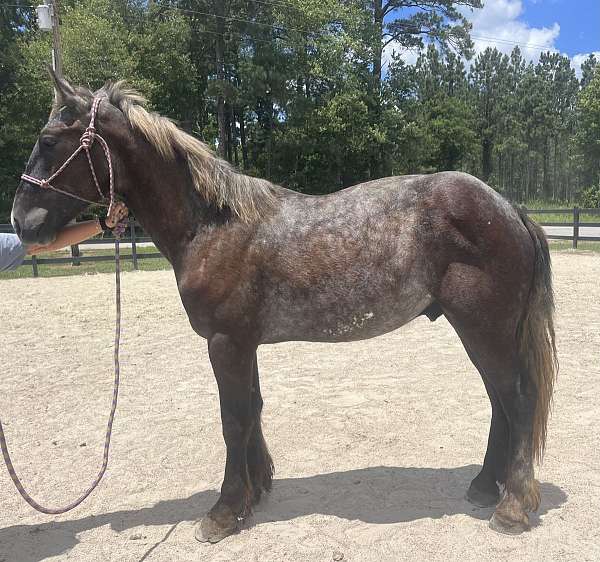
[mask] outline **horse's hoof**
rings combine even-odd
[[[237,518],[234,523],[228,522],[226,524],[222,524],[213,519],[210,515],[206,515],[196,526],[195,533],[195,538],[200,542],[216,543],[229,536],[235,533],[238,529]]]
[[[489,522],[489,527],[496,532],[507,535],[518,535],[531,529],[527,520],[511,520],[507,519],[495,512]]]
[[[482,491],[480,490],[472,484],[471,485],[466,494],[466,499],[472,504],[478,507],[483,508],[495,507],[498,503],[500,498],[497,487],[495,493],[491,492]]]

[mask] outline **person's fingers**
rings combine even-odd
[[[128,215],[128,209],[123,202],[117,201],[109,207],[108,213],[106,221],[108,226],[112,228],[120,221]]]

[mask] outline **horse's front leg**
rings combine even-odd
[[[242,344],[223,334],[217,334],[209,339],[209,355],[219,390],[223,433],[227,451],[225,471],[220,498],[198,525],[195,538],[203,542],[217,542],[236,531],[240,522],[248,513],[252,502],[253,492],[247,464],[247,449],[255,418],[252,412],[252,402],[251,395],[256,347]]]

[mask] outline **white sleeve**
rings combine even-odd
[[[11,270],[19,266],[24,260],[26,256],[26,249],[16,234],[0,233],[0,271]]]

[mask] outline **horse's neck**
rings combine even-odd
[[[127,203],[144,229],[150,236],[158,248],[174,266],[186,248],[186,244],[198,234],[201,225],[209,220],[211,211],[194,188],[185,162],[166,162],[159,160],[155,155],[143,160],[147,165],[139,166],[132,175],[126,195]]]

